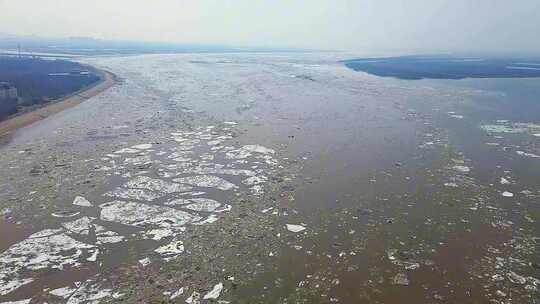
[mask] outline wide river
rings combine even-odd
[[[22,129],[1,141],[0,159],[0,303],[387,303],[540,303],[540,85],[537,79],[407,81],[376,77],[348,69],[337,61],[355,57],[347,54],[313,53],[191,54],[87,58],[80,60],[118,75],[119,84],[86,102]]]

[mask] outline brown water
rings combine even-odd
[[[121,85],[75,108],[22,130],[3,149],[2,163],[7,179],[2,181],[3,201],[16,201],[11,222],[21,220],[21,225],[9,224],[0,239],[1,250],[45,227],[56,227],[67,220],[50,218],[51,211],[69,209],[75,195],[82,195],[97,205],[111,200],[102,196],[127,180],[96,169],[108,163],[100,159],[117,150],[141,143],[153,143],[151,177],[159,177],[158,164],[168,159],[155,153],[175,148],[178,143],[170,142],[170,132],[191,130],[216,124],[216,136],[227,134],[225,121],[237,122],[227,146],[261,145],[276,150],[278,165],[267,173],[269,177],[263,196],[252,196],[243,185],[234,196],[209,192],[216,200],[231,202],[232,212],[211,225],[190,226],[182,237],[187,252],[170,263],[158,262],[142,269],[137,261],[149,255],[157,243],[134,238],[112,248],[95,263],[86,263],[72,272],[56,273],[52,284],[41,283],[47,277],[0,300],[38,299],[44,288],[58,288],[80,280],[102,278],[124,293],[125,302],[169,300],[169,294],[185,286],[185,293],[173,301],[182,302],[195,291],[205,294],[218,282],[225,284],[219,299],[242,303],[535,303],[539,293],[538,239],[540,159],[535,158],[540,140],[533,125],[521,133],[488,133],[479,127],[494,124],[516,127],[513,123],[540,123],[535,96],[540,88],[533,80],[436,82],[430,81],[411,82],[383,79],[353,72],[334,62],[341,57],[332,55],[181,55],[96,59],[89,62],[108,68],[125,80]],[[286,224],[305,225],[306,230],[296,234],[285,229]],[[113,225],[109,228],[127,236],[133,228]],[[194,156],[210,153],[206,145],[193,148]],[[123,173],[147,170],[136,166],[122,169]],[[223,176],[235,184],[241,184],[241,178]],[[98,208],[83,215],[99,217]],[[216,154],[214,162],[229,164]],[[513,193],[513,197],[502,196],[504,190]],[[144,273],[151,274],[152,284]]]

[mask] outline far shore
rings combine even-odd
[[[62,111],[73,107],[92,97],[93,97],[103,92],[113,86],[117,83],[117,77],[112,73],[104,70],[92,69],[101,74],[101,80],[92,85],[71,94],[50,102],[43,106],[32,111],[16,115],[3,121],[0,121],[0,137],[8,135],[19,129],[51,116]]]

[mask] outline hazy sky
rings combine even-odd
[[[222,43],[245,46],[296,47],[366,51],[393,50],[510,50],[527,51],[540,50],[540,0],[32,0],[31,0],[0,0],[0,32],[8,33],[47,36],[88,36],[98,38],[197,43]]]

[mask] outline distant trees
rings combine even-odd
[[[0,57],[0,82],[8,82],[17,88],[20,99],[21,99],[20,106],[30,106],[47,102],[68,95],[94,83],[99,81],[100,77],[91,71],[89,73],[88,68],[78,63],[65,60],[54,60],[34,58],[24,58],[8,57]],[[13,114],[13,102],[3,102],[0,105],[0,116],[4,116]],[[15,112],[17,109],[17,102],[15,102]]]

